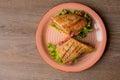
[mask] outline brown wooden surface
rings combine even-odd
[[[103,19],[107,29],[108,35],[108,42],[106,50],[103,56],[99,61],[99,62],[92,67],[87,70],[77,73],[68,73],[57,70],[53,68],[44,62],[40,56],[36,47],[35,36],[36,30],[39,22],[42,16],[46,12],[51,8],[59,3],[73,1],[71,0],[0,0],[0,80],[120,80],[120,0],[74,0],[74,2],[79,2],[87,5],[94,9],[102,18]]]

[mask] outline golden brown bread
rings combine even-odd
[[[70,39],[58,47],[57,48],[56,50],[59,55],[63,61],[63,63],[65,63],[69,62],[73,60],[80,55],[84,53],[89,53],[93,51],[93,48],[90,46],[76,40],[72,38],[70,38]]]
[[[85,19],[82,17],[78,15],[74,14],[65,14],[63,15],[54,17],[53,19],[53,23],[60,29],[67,34],[70,34],[74,32],[75,33],[76,32],[80,32],[82,28],[86,26],[87,22],[86,19]]]

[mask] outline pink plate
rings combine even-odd
[[[95,64],[100,58],[102,55],[104,51],[106,44],[106,32],[105,27],[102,20],[101,19],[97,13],[90,8],[82,4],[76,3],[64,3],[62,4],[61,4],[51,9],[44,15],[39,24],[36,34],[36,39],[37,47],[42,57],[48,64],[57,69],[68,72],[79,72],[88,68]],[[89,33],[86,38],[82,39],[81,40],[85,42],[87,42],[94,46],[95,49],[94,52],[93,52],[82,57],[76,64],[72,65],[63,65],[56,62],[52,59],[51,58],[49,55],[49,53],[47,47],[46,47],[48,43],[51,43],[56,44],[61,41],[67,36],[65,35],[60,33],[54,29],[50,27],[51,18],[56,15],[56,14],[62,10],[62,9],[77,10],[82,10],[89,14],[93,20],[93,32]]]

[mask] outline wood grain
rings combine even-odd
[[[77,73],[68,73],[56,70],[51,67],[43,61],[38,52],[36,47],[35,36],[36,30],[39,22],[42,16],[46,12],[55,5],[65,2],[73,1],[71,0],[0,0],[0,80],[102,80],[120,80],[120,69],[119,71],[120,63],[120,13],[120,0],[108,0],[110,1],[104,0],[74,0],[74,2],[79,2],[87,5],[94,9],[102,18],[106,26],[108,37],[107,46],[105,52],[103,56],[99,62],[92,67],[87,70]]]

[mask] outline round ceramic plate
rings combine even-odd
[[[103,53],[106,45],[106,32],[105,27],[103,23],[103,22],[99,16],[95,11],[88,7],[82,4],[76,3],[65,3],[61,4],[49,10],[42,18],[39,24],[36,35],[36,39],[37,47],[40,53],[40,54],[42,57],[48,64],[57,69],[68,72],[78,72],[86,69],[92,66],[93,65],[99,60]],[[63,9],[76,10],[82,10],[86,12],[91,17],[93,21],[93,32],[90,33],[84,38],[80,40],[88,43],[89,43],[95,47],[93,48],[95,48],[93,52],[84,56],[81,58],[80,59],[76,64],[72,65],[66,65],[60,64],[56,62],[49,56],[49,52],[47,48],[47,44],[49,43],[56,44],[61,41],[65,39],[64,38],[67,36],[64,34],[62,34],[57,31],[51,27],[50,26],[51,18],[53,17]]]

